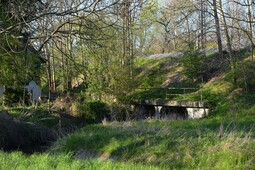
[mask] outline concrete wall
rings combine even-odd
[[[149,119],[147,118],[156,119],[164,119],[175,120],[194,119],[198,119],[207,116],[209,113],[209,109],[207,108],[191,108],[183,107],[163,106],[158,106],[146,105],[142,105],[144,106],[140,106],[139,109],[136,109],[136,114],[138,117],[136,118],[145,119]]]
[[[188,118],[188,113],[186,109],[187,108],[181,107],[174,107],[164,106],[161,110],[160,114],[160,118],[164,119],[175,120],[183,120]]]
[[[209,109],[207,108],[186,108],[188,113],[188,119],[198,119],[203,117],[208,116],[209,113]]]

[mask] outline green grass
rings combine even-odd
[[[137,99],[164,99],[168,98],[169,100],[174,99],[178,100],[179,99],[183,100],[183,98],[191,100],[200,100],[200,95],[193,94],[179,97],[175,96],[166,96],[165,89],[158,89],[164,87],[166,88],[171,87],[179,88],[188,87],[198,87],[201,85],[197,82],[193,82],[189,80],[185,74],[185,70],[182,63],[183,58],[169,57],[164,58],[156,59],[138,58],[134,59],[134,76],[135,74],[134,80],[136,84],[135,90],[133,91],[132,98]],[[181,94],[183,91],[174,90],[173,93]],[[168,90],[170,94],[173,91]],[[189,91],[185,94],[190,93]],[[187,57],[189,56],[184,56]]]
[[[78,151],[83,150],[89,153],[95,153],[99,155],[106,154],[120,162],[142,163],[150,166],[165,167],[173,169],[212,169],[216,168],[230,169],[251,167],[255,168],[253,157],[255,156],[255,147],[253,123],[255,118],[249,117],[249,121],[223,121],[219,119],[188,120],[186,121],[145,121],[136,122],[114,123],[106,125],[95,125],[86,127],[79,131],[60,140],[52,147],[52,151],[56,153],[61,152],[77,153]]]
[[[245,116],[233,117],[234,118],[216,116],[206,119],[178,121],[154,120],[130,122],[117,122],[87,126],[82,129],[59,140],[49,149],[47,153],[39,154],[25,155],[20,152],[5,153],[0,151],[0,169],[255,169],[255,131],[254,127],[255,117],[249,113],[255,108],[251,106],[248,110]],[[77,158],[83,154],[88,155],[81,159]],[[107,155],[106,160],[101,159],[102,155]]]
[[[70,115],[64,115],[66,114],[62,112],[64,111],[48,110],[47,104],[41,104],[35,109],[34,107],[30,106],[26,106],[6,107],[0,107],[0,111],[2,110],[6,110],[12,115],[16,118],[22,121],[29,122],[31,122],[42,125],[52,128],[58,128],[59,124],[59,120],[61,119],[61,123],[62,127],[71,127],[80,123],[80,120]]]
[[[110,160],[105,161],[97,159],[89,159],[85,160],[79,159],[75,159],[69,154],[59,154],[55,155],[49,154],[41,154],[25,155],[20,152],[5,153],[0,151],[0,169],[3,170],[11,169],[20,170],[47,170],[51,169],[64,170],[68,169],[73,170],[83,169],[90,170],[117,170],[121,169],[126,170],[134,169],[141,170],[139,169],[150,170],[155,170],[159,169],[159,168],[152,166],[147,166],[139,164],[128,164],[110,161]]]
[[[173,82],[169,85],[165,82],[168,78],[167,77],[172,74],[176,76],[175,73],[177,72],[181,72],[182,68],[180,64],[180,59],[173,57],[165,57],[167,58],[155,59],[139,58],[135,59],[134,64],[134,76],[135,74],[134,81],[136,82],[136,86],[134,92],[133,90],[132,98],[137,99],[163,99],[167,96],[166,95],[165,89],[161,89],[159,88],[166,87],[188,87],[187,82]],[[184,75],[179,75],[180,79]]]
[[[135,81],[138,83],[139,87],[158,87],[164,82],[166,78],[166,74],[169,72],[168,68],[165,68],[165,64],[167,61],[171,61],[173,59],[170,57],[165,57],[167,58],[159,59],[153,59],[139,58],[135,59],[134,64],[135,69],[134,71],[136,76],[135,77]]]

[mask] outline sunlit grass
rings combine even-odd
[[[253,166],[252,162],[255,155],[255,145],[253,127],[253,122],[242,124],[242,122],[224,121],[215,119],[205,120],[175,121],[150,121],[140,122],[114,123],[106,125],[96,125],[87,127],[78,132],[71,135],[57,142],[52,148],[52,152],[70,152],[75,154],[81,150],[91,153],[95,153],[98,157],[103,154],[109,155],[109,157],[121,162],[126,161],[134,163],[141,163],[155,166],[181,169],[212,168],[218,168],[221,166],[226,169],[244,168]]]
[[[29,156],[25,155],[20,152],[6,153],[0,151],[0,169],[7,170],[7,169],[24,170],[47,170],[51,169],[64,170],[68,169],[69,170],[85,169],[88,170],[115,170],[120,169],[127,170],[134,169],[155,170],[160,169],[154,166],[147,166],[139,164],[130,164],[115,162],[108,160],[105,161],[97,159],[85,159],[87,160],[79,159],[75,159],[69,154],[58,154],[54,155],[48,154],[34,154]]]

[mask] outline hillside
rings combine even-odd
[[[243,113],[246,109],[251,111],[252,108],[255,103],[254,96],[254,87],[255,87],[253,75],[254,62],[250,60],[250,52],[244,49],[244,50],[235,52],[238,59],[236,73],[236,84],[232,81],[233,74],[230,69],[229,61],[227,54],[220,59],[217,53],[209,53],[205,56],[201,56],[198,54],[186,54],[186,56],[180,56],[176,57],[166,56],[159,58],[153,58],[149,57],[145,58],[136,58],[135,63],[136,72],[135,82],[138,82],[132,97],[138,99],[159,99],[194,100],[202,100],[207,103],[211,110],[211,114],[218,114],[224,116],[230,114],[229,112],[239,112],[240,109]],[[177,89],[185,87],[197,88],[196,90],[186,91],[185,95],[181,96],[166,96],[166,88],[178,88],[175,90],[168,90],[167,93],[178,93],[183,94],[183,91]],[[189,63],[189,67],[185,66]],[[234,114],[238,116],[240,114]]]
[[[255,169],[255,57],[255,34],[254,19],[255,0],[249,0],[135,0],[21,0],[2,0],[0,4],[0,115],[0,170],[11,169],[25,170],[64,169],[72,170],[85,169],[117,169],[145,169],[221,169]]]
[[[137,74],[136,79],[141,81],[137,89],[136,94],[140,94],[140,98],[145,98],[150,94],[154,98],[162,97],[155,92],[153,88],[158,87],[169,87],[194,86],[199,87],[198,91],[187,94],[184,98],[195,101],[202,90],[204,99],[210,106],[211,111],[208,117],[198,120],[149,120],[129,122],[115,122],[89,126],[85,127],[77,132],[62,139],[57,142],[51,147],[50,152],[57,153],[72,153],[74,158],[89,159],[103,159],[110,160],[114,162],[137,163],[141,163],[145,165],[160,167],[160,169],[254,169],[254,136],[255,106],[254,93],[240,84],[234,86],[229,77],[230,72],[229,68],[219,69],[215,69],[220,61],[214,61],[211,57],[216,55],[213,54],[203,61],[213,61],[207,64],[212,64],[208,76],[207,81],[195,81],[192,84],[185,74],[181,59],[169,57],[157,59],[148,59],[140,58],[136,60],[137,68]],[[249,58],[244,57],[240,61],[241,64]],[[236,82],[242,82],[242,76],[239,76]],[[148,92],[142,91],[148,87]]]
[[[159,90],[170,87],[195,87],[199,90],[189,92],[182,98],[175,97],[171,99],[190,100],[199,100],[202,91],[203,96],[203,100],[209,104],[211,110],[209,116],[202,119],[194,120],[144,120],[136,121],[112,122],[104,121],[98,124],[86,126],[73,132],[73,130],[66,134],[61,135],[61,137],[49,147],[45,153],[38,154],[24,155],[20,152],[6,153],[0,152],[0,159],[3,164],[0,165],[0,169],[8,169],[12,167],[14,162],[17,162],[14,167],[18,169],[25,167],[42,169],[44,167],[59,169],[63,167],[68,167],[71,169],[79,169],[83,168],[90,169],[209,169],[254,169],[255,144],[254,141],[255,131],[254,127],[255,115],[255,97],[250,88],[246,89],[240,82],[243,80],[241,75],[236,81],[240,83],[234,86],[229,77],[230,71],[226,64],[224,69],[219,69],[218,64],[226,60],[214,60],[215,54],[212,54],[202,59],[209,71],[198,75],[206,75],[205,81],[190,79],[184,66],[185,62],[182,57],[144,58],[137,58],[135,61],[135,89],[131,96],[137,99],[154,99],[165,98],[164,93]],[[76,119],[66,117],[58,119],[58,115],[65,116],[60,114],[61,110],[56,110],[49,113],[43,110],[44,105],[39,107],[41,108],[31,115],[27,115],[24,120],[32,121],[46,125],[55,129],[59,127],[60,119],[63,124],[68,122],[69,126],[78,122]],[[97,114],[103,115],[107,110],[100,110],[101,106],[97,103],[91,103],[93,108],[97,108]],[[240,59],[240,63],[246,62],[248,58],[244,57]],[[22,109],[18,110],[13,109],[12,113],[18,114]],[[87,106],[81,109],[88,109]],[[44,159],[44,163],[40,162]],[[57,164],[55,160],[59,160]],[[72,103],[67,104],[72,106]]]

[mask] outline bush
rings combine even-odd
[[[4,101],[7,106],[12,106],[16,104],[16,105],[24,102],[26,104],[30,103],[29,102],[29,96],[27,95],[27,91],[25,91],[25,99],[24,96],[24,89],[22,88],[15,88],[17,89],[11,88],[6,88],[6,90],[4,96]]]
[[[238,62],[235,70],[234,71],[230,71],[226,76],[226,79],[229,81],[233,81],[231,80],[235,79],[235,82],[232,82],[238,87],[246,89],[246,91],[254,90],[255,88],[255,71],[254,73],[255,67],[255,63],[250,61],[241,61],[243,62]]]
[[[111,120],[116,121],[123,121],[127,119],[127,116],[129,116],[129,108],[126,107],[126,106],[119,103],[113,102],[115,103],[112,103],[109,107],[110,113],[109,111],[110,116],[109,116]]]
[[[201,81],[203,79],[203,75],[206,69],[204,63],[204,55],[197,52],[192,52],[194,53],[187,53],[184,57],[182,61],[184,68],[184,72],[187,77],[194,82]]]
[[[71,107],[71,111],[73,115],[77,117],[81,117],[86,123],[99,123],[103,120],[105,116],[108,116],[108,112],[110,112],[107,110],[107,106],[105,103],[99,102],[95,101],[97,102],[84,102],[80,103],[78,102],[74,102]]]
[[[92,115],[94,115],[94,121],[95,123],[99,123],[103,120],[106,115],[106,118],[109,114],[109,112],[107,108],[107,105],[104,103],[96,101],[97,102],[90,102],[88,103],[89,109]]]

